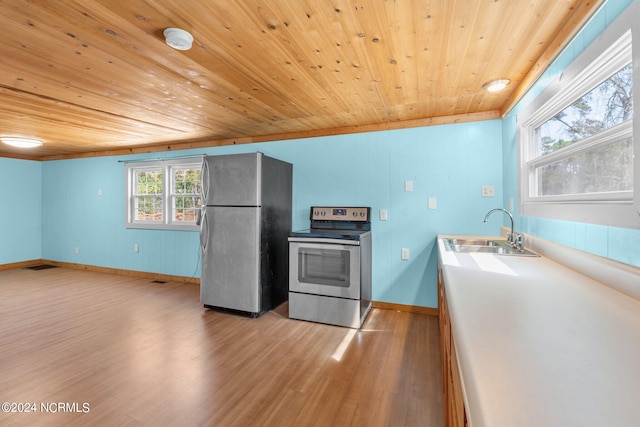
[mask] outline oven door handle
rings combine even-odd
[[[289,237],[288,240],[289,242],[310,243],[323,243],[340,245],[359,246],[361,241],[356,240],[352,240],[329,238],[321,238],[299,237]]]

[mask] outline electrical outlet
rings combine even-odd
[[[407,248],[402,248],[401,253],[401,259],[404,260],[409,260],[410,256],[410,250]]]
[[[404,184],[404,188],[405,192],[412,192],[413,190],[413,181],[411,180],[405,180]]]
[[[482,197],[494,197],[495,195],[495,190],[493,185],[485,185],[483,186],[482,187]]]
[[[74,251],[77,256],[79,253],[79,247],[75,247]]]
[[[388,213],[387,209],[380,209],[379,213],[379,217],[381,221],[385,221],[388,220]]]
[[[428,209],[433,210],[437,209],[437,202],[436,198],[432,197],[428,198]]]
[[[136,242],[136,244],[134,244],[134,248],[133,248],[135,253],[139,253],[139,246]]]

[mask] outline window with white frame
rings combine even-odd
[[[193,159],[174,160],[126,163],[127,202],[126,226],[132,228],[147,228],[197,230],[196,219],[201,206],[201,162]]]
[[[635,120],[633,83],[639,79],[633,68],[633,48],[632,39],[634,19],[623,15],[574,61],[550,87],[542,92],[518,118],[518,134],[520,153],[520,213],[526,215],[625,227],[640,228],[640,214],[636,213],[640,200],[639,173],[634,174],[634,168],[640,170],[634,152],[640,152],[639,138],[634,138],[634,129],[640,121]]]

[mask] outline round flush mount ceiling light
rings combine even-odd
[[[502,79],[497,79],[490,81],[486,83],[482,86],[483,88],[484,89],[490,92],[494,92],[502,90],[510,83],[510,79],[500,78]]]
[[[32,138],[12,137],[0,137],[0,141],[8,145],[20,148],[32,148],[42,146],[43,142],[40,140]]]
[[[181,50],[189,50],[192,46],[193,40],[193,36],[188,32],[184,30],[177,28],[166,28],[163,33],[165,37],[166,44],[176,49]]]

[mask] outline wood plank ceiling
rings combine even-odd
[[[44,146],[29,150],[0,145],[0,156],[45,159],[138,152],[262,141],[495,118],[505,114],[604,0],[185,0],[75,0],[37,1],[9,0],[0,2],[0,136],[28,136],[43,139]],[[178,51],[164,44],[163,29],[176,26],[192,33],[195,40],[192,50]],[[512,83],[504,92],[488,93],[481,86],[494,78],[509,78]]]

